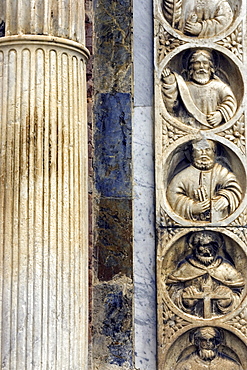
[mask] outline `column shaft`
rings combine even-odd
[[[5,37],[0,40],[0,217],[0,272],[2,281],[0,285],[1,349],[1,369],[87,369],[87,190],[87,140],[86,109],[85,52],[77,47],[76,43],[57,38],[54,44],[51,37],[23,36],[21,37]]]
[[[0,9],[0,23],[2,19],[5,23],[5,28],[6,36],[27,34],[46,35],[53,35],[76,41],[82,44],[85,44],[85,35],[84,24],[85,20],[84,5],[84,1],[80,0],[1,0]]]

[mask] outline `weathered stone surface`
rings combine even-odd
[[[126,93],[111,94],[97,94],[94,108],[95,116],[95,132],[94,136],[95,154],[95,185],[97,190],[101,196],[108,197],[131,197],[131,95]]]
[[[48,35],[60,37],[78,42],[85,45],[85,31],[84,24],[85,18],[84,5],[84,1],[78,0],[71,2],[67,0],[60,1],[46,0],[42,1],[38,0],[33,1],[27,0],[18,0],[12,1],[6,0],[2,0],[0,6],[0,32],[4,33],[4,36],[9,36],[26,34],[41,35]]]
[[[132,13],[131,2],[127,0],[116,1],[96,0],[94,4],[95,37],[94,50],[96,50],[94,61],[94,89],[95,93],[94,112],[94,120],[95,124],[94,141],[95,152],[94,161],[96,194],[95,199],[95,236],[94,263],[95,270],[94,277],[93,302],[94,302],[92,322],[93,330],[93,368],[100,370],[113,370],[117,368],[133,369],[132,302],[132,276],[133,272],[132,255],[132,172],[131,164],[132,156],[132,91],[131,80],[132,76],[131,51],[131,31]]]
[[[94,302],[94,320],[93,329],[94,351],[94,369],[110,369],[116,365],[125,369],[132,369],[133,348],[132,345],[133,338],[132,327],[132,310],[130,309],[132,306],[132,281],[127,278],[118,278],[106,284],[102,283],[95,285],[94,290],[95,297]]]
[[[97,77],[94,81],[94,87],[96,92],[122,92],[131,93],[131,75],[132,71],[131,66],[131,35],[132,17],[131,0],[112,1],[104,0],[95,0],[94,4],[95,20],[95,42],[96,40],[95,50],[97,50],[97,57],[95,60],[95,71],[97,71]]]
[[[96,242],[97,268],[97,278],[101,281],[107,281],[112,279],[118,274],[132,278],[132,208],[132,204],[131,200],[125,199],[117,199],[101,198],[99,206],[99,211],[97,221],[97,238]]]
[[[116,365],[126,369],[132,368],[133,343],[132,330],[132,309],[132,276],[133,272],[132,257],[133,250],[132,245],[132,224],[131,175],[131,95],[125,93],[97,94],[94,110],[96,123],[94,139],[95,153],[94,161],[95,175],[95,184],[98,195],[96,213],[96,231],[94,260],[95,272],[95,278],[93,297],[93,328],[97,328],[97,332],[93,331],[93,365],[95,369],[114,369]],[[120,285],[116,284],[120,280]]]

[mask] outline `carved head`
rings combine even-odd
[[[217,234],[213,233],[214,232],[203,230],[205,231],[201,231],[193,233],[190,237],[188,241],[189,246],[193,249],[193,254],[196,260],[205,265],[208,266],[214,262],[217,256],[218,250],[222,245],[223,241],[222,237]]]
[[[189,78],[195,82],[203,85],[209,82],[209,80],[213,78],[215,70],[211,53],[205,50],[200,49],[193,53],[189,61]]]
[[[210,140],[202,139],[201,140],[192,142],[192,155],[193,165],[197,168],[201,170],[208,170],[212,168],[214,166],[215,160],[216,145],[215,145],[214,141]]]
[[[202,327],[193,332],[190,338],[192,344],[196,345],[198,355],[201,359],[206,361],[210,361],[216,357],[218,352],[218,348],[221,343],[222,343],[224,338],[223,335],[223,331],[213,327]]]

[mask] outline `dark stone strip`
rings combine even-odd
[[[133,296],[132,286],[128,286],[127,279],[110,284],[100,284],[95,286],[94,315],[94,344],[95,352],[94,350],[95,359],[97,364],[101,362],[121,366],[133,366],[132,333],[132,294]]]
[[[115,278],[116,275],[126,276],[132,279],[132,201],[128,199],[117,199],[101,198],[99,206],[99,211],[97,219],[97,235],[98,235],[96,243],[97,269],[97,277],[99,281],[109,281]]]
[[[94,183],[96,191],[94,195],[94,236],[95,240],[93,252],[94,279],[93,294],[93,317],[92,321],[93,339],[93,366],[98,369],[112,365],[129,368],[133,368],[133,329],[132,324],[133,276],[132,213],[132,178],[131,165],[132,139],[131,135],[132,95],[132,0],[93,0],[94,18],[94,35],[93,50],[94,54],[93,71],[94,103],[94,156],[93,160],[94,172]]]
[[[95,148],[95,160],[94,164],[95,170],[95,186],[100,195],[106,197],[131,197],[131,119],[131,95],[126,93],[107,94],[97,94],[94,108],[95,116],[95,134],[94,138]]]
[[[132,13],[131,0],[94,0],[95,24],[95,52],[98,56],[95,60],[95,71],[97,71],[97,77],[94,81],[94,87],[96,92],[112,92],[116,91],[127,92],[131,92],[131,79],[132,67],[131,46],[132,22]]]

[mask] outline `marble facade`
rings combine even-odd
[[[94,154],[93,158],[92,217],[93,241],[91,266],[90,311],[88,316],[87,179],[87,157],[85,64],[88,57],[84,37],[84,11],[81,0],[6,1],[0,3],[0,109],[1,123],[0,158],[1,280],[0,288],[2,324],[1,329],[2,369],[92,369],[179,370],[191,367],[245,369],[247,361],[246,354],[246,257],[246,111],[245,103],[246,75],[245,3],[231,0],[209,1],[207,7],[203,1],[147,0],[121,1],[95,0],[92,5],[91,15],[94,21],[93,58],[93,105],[92,112]],[[206,79],[196,80],[195,70],[200,63],[204,64]],[[88,317],[90,317],[89,358],[87,351]]]

